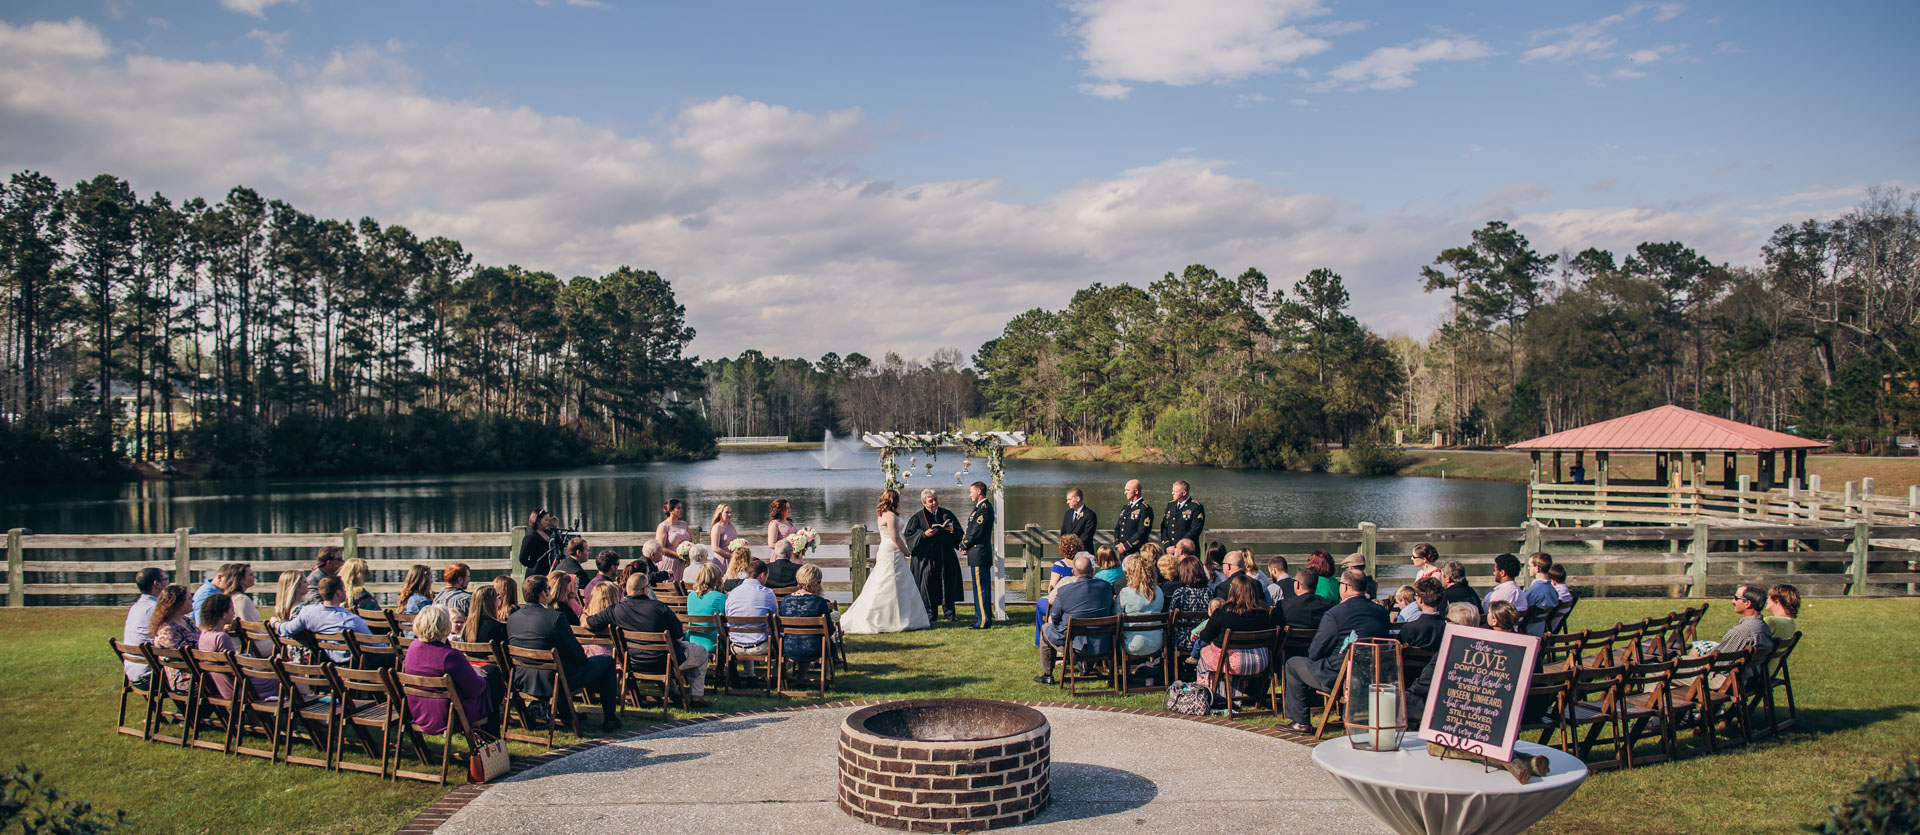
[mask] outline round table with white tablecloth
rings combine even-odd
[[[1515,742],[1514,756],[1543,755],[1549,759],[1549,773],[1522,785],[1507,771],[1464,760],[1444,760],[1427,754],[1424,740],[1409,732],[1396,752],[1355,751],[1345,737],[1329,740],[1314,748],[1313,761],[1332,776],[1343,792],[1384,824],[1403,835],[1505,835],[1522,832],[1571,797],[1589,774],[1581,759],[1552,748],[1528,742]]]

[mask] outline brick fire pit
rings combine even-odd
[[[839,807],[853,817],[880,826],[926,832],[975,831],[1017,825],[1036,817],[1049,802],[1050,723],[1039,711],[1019,705],[981,699],[930,699],[893,702],[864,708],[847,716],[839,736]]]

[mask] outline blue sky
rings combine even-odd
[[[1059,3],[388,2],[383,1],[9,2],[0,22],[0,165],[43,170],[65,182],[106,170],[130,178],[139,191],[216,198],[240,182],[319,214],[379,219],[461,239],[485,263],[515,262],[572,276],[627,264],[658,269],[675,282],[708,357],[755,347],[783,354],[971,351],[1020,309],[1057,305],[1090,281],[1145,283],[1194,261],[1228,272],[1259,266],[1280,286],[1321,265],[1345,274],[1362,318],[1384,332],[1425,333],[1440,304],[1418,291],[1418,267],[1489,219],[1513,220],[1543,251],[1679,239],[1719,261],[1750,264],[1775,225],[1845,211],[1873,184],[1913,185],[1920,165],[1920,110],[1913,106],[1915,3],[1345,3],[1326,0],[1093,0]],[[900,315],[898,299],[924,300],[950,312],[934,320]]]

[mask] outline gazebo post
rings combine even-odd
[[[1542,456],[1541,452],[1536,450],[1531,452],[1530,456],[1531,460],[1530,479],[1530,484],[1537,484],[1541,483],[1542,473]]]
[[[1764,491],[1771,490],[1774,484],[1776,465],[1776,451],[1770,450],[1758,453],[1756,472],[1759,489]]]
[[[1807,469],[1807,458],[1808,452],[1804,449],[1794,450],[1793,454],[1795,461],[1795,469],[1797,476],[1801,479],[1803,484],[1810,484]]]
[[[1609,476],[1610,453],[1606,450],[1597,450],[1595,454],[1596,476],[1596,485],[1603,489],[1608,486]]]
[[[1655,477],[1656,481],[1665,486],[1668,482],[1669,464],[1669,454],[1665,452],[1655,452],[1655,462],[1656,468]]]
[[[1723,464],[1723,490],[1737,490],[1737,453],[1729,451],[1724,453]]]
[[[1553,482],[1557,484],[1562,482],[1562,451],[1555,450],[1552,455],[1553,478]]]
[[[1704,486],[1706,479],[1705,475],[1706,469],[1706,453],[1702,451],[1696,451],[1691,454],[1692,463],[1689,481],[1692,487],[1697,490]]]

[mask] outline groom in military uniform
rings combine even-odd
[[[1170,504],[1166,507],[1162,522],[1161,542],[1164,547],[1172,548],[1184,539],[1191,539],[1197,547],[1204,546],[1203,534],[1204,528],[1204,507],[1199,502],[1191,500],[1189,492],[1190,486],[1186,481],[1180,480],[1173,483]]]
[[[923,509],[908,519],[902,535],[910,553],[913,578],[927,608],[930,622],[943,607],[949,620],[957,620],[956,605],[962,598],[961,574],[955,546],[960,542],[961,530],[957,517],[950,511],[940,507],[934,490],[925,488],[922,492]]]
[[[968,568],[974,588],[976,619],[969,629],[987,629],[991,624],[994,589],[992,585],[993,561],[994,507],[986,497],[986,484],[976,481],[970,487],[970,497],[974,504],[961,545],[967,556]]]

